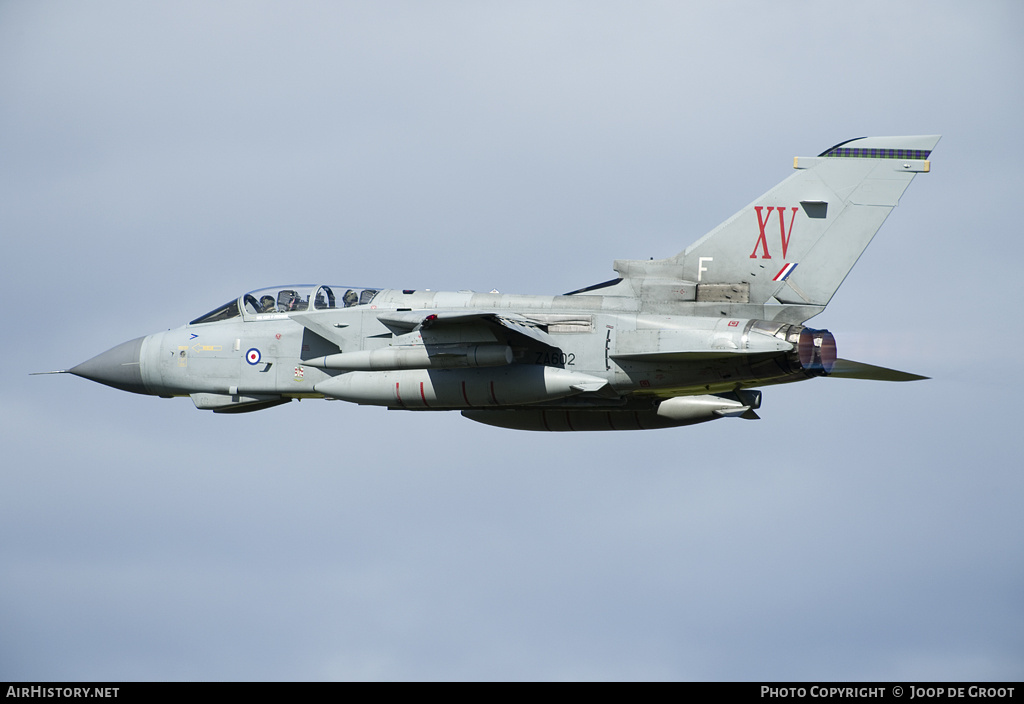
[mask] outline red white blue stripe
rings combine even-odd
[[[798,263],[789,263],[784,266],[778,273],[774,278],[773,281],[782,281],[786,280],[795,269]]]

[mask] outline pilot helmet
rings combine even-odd
[[[292,290],[282,290],[278,295],[278,305],[280,310],[285,311],[289,311],[296,308],[299,300],[299,297],[296,291]]]

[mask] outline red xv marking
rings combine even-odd
[[[768,206],[766,214],[762,217],[763,206],[755,206],[759,230],[759,237],[749,258],[756,258],[758,247],[762,249],[761,259],[769,259],[773,257],[769,254],[765,230],[771,217],[772,211],[776,210],[778,214],[783,258],[786,258],[793,225],[798,208],[792,207],[788,233],[784,220],[785,207]]]

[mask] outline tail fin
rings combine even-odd
[[[800,157],[794,158],[795,173],[672,259],[683,267],[683,278],[706,284],[749,283],[749,303],[771,302],[826,306],[916,174],[930,171],[929,155],[940,138],[936,135],[925,136],[860,138],[837,145],[815,158]]]
[[[660,262],[616,262],[620,273],[659,275],[656,271],[669,269],[681,279],[696,283],[696,300],[715,300],[718,293],[727,290],[736,302],[755,304],[776,303],[825,307],[917,173],[930,171],[928,158],[940,135],[897,137],[867,137],[844,142],[815,157],[794,158],[796,172],[676,256]]]

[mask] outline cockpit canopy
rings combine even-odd
[[[248,320],[278,319],[287,317],[289,313],[313,310],[344,308],[369,304],[378,293],[378,289],[367,289],[342,286],[312,285],[307,284],[272,287],[251,291],[229,302],[190,322],[189,325],[217,322],[241,316]]]

